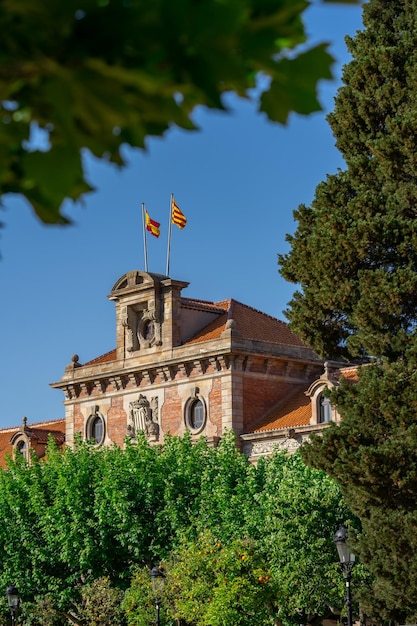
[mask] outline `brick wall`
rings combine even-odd
[[[116,396],[111,399],[111,406],[107,414],[107,434],[110,439],[119,446],[122,447],[126,436],[127,418],[126,412],[123,408],[123,396]]]
[[[222,430],[223,405],[222,402],[222,378],[216,378],[213,382],[212,389],[209,394],[209,420],[211,424],[215,427],[215,431],[212,436],[221,436]]]
[[[74,435],[78,433],[81,433],[83,437],[84,435],[84,417],[82,413],[79,405],[75,405],[74,408]]]
[[[183,422],[182,417],[182,402],[176,387],[170,387],[165,390],[165,398],[161,413],[161,422],[164,435],[169,432],[172,435],[176,435],[183,430],[182,426]]]

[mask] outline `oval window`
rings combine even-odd
[[[191,430],[196,431],[200,430],[204,427],[206,415],[205,406],[202,400],[195,398],[191,402],[188,407],[187,416],[187,425]]]

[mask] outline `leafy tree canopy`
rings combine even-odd
[[[319,623],[335,611],[343,609],[344,586],[332,537],[341,523],[357,523],[343,502],[337,484],[322,472],[306,467],[298,453],[288,458],[280,452],[268,459],[261,459],[256,467],[251,466],[239,498],[224,498],[219,507],[217,501],[222,481],[214,485],[210,500],[215,510],[216,519],[198,526],[198,534],[184,533],[180,542],[162,563],[166,576],[165,586],[161,603],[166,619],[182,619],[197,626],[244,626],[267,626],[271,624],[298,624],[300,609],[309,623]],[[125,603],[129,625],[135,626],[145,622],[152,613],[152,598],[149,586],[149,573],[139,569],[134,576]],[[355,584],[358,588],[367,580],[359,564],[355,572]],[[235,521],[231,524],[231,515],[234,511]]]
[[[363,366],[360,371],[360,381],[356,384],[342,383],[331,398],[344,418],[339,424],[332,423],[322,436],[314,438],[302,450],[303,458],[314,467],[323,469],[340,484],[346,502],[361,521],[361,529],[353,545],[354,551],[375,578],[369,593],[362,593],[365,605],[370,614],[404,623],[414,623],[417,616],[417,539],[415,530],[417,523],[417,429],[416,416],[417,406],[415,365],[402,361]]]
[[[0,194],[17,193],[24,195],[42,221],[52,223],[68,222],[59,210],[65,197],[75,200],[91,189],[83,174],[82,154],[85,149],[99,159],[105,159],[122,166],[121,145],[145,148],[146,137],[163,135],[172,124],[193,131],[192,111],[199,105],[223,110],[222,94],[229,91],[248,98],[260,74],[269,79],[269,85],[259,99],[259,108],[273,121],[285,123],[291,111],[307,114],[320,109],[315,90],[319,79],[330,78],[331,59],[324,44],[294,53],[293,49],[306,40],[301,14],[310,4],[308,0],[153,0],[4,0],[0,6],[2,41],[0,52]],[[46,150],[33,149],[29,141],[35,128],[44,131]]]
[[[287,312],[292,328],[323,356],[386,356],[391,360],[404,355],[416,340],[417,306],[417,225],[416,214],[417,192],[415,137],[417,132],[416,46],[417,42],[416,17],[417,8],[415,0],[370,0],[364,7],[363,18],[365,29],[346,41],[354,59],[344,69],[342,86],[337,95],[334,111],[328,117],[338,148],[346,161],[347,169],[328,176],[318,187],[311,206],[300,206],[294,215],[298,222],[296,233],[288,238],[291,248],[289,254],[280,256],[281,273],[286,279],[300,285]]]
[[[163,446],[150,446],[143,436],[136,446],[126,443],[125,450],[115,447],[99,449],[84,443],[59,452],[51,442],[46,460],[33,459],[31,466],[18,456],[0,476],[0,588],[13,580],[18,587],[25,605],[34,602],[33,609],[27,608],[28,618],[47,607],[49,625],[69,614],[74,622],[89,609],[90,597],[112,595],[115,601],[101,607],[95,619],[118,608],[116,588],[126,589],[136,568],[139,573],[134,578],[125,611],[131,624],[140,624],[152,607],[149,603],[149,576],[142,573],[162,561],[178,575],[177,591],[171,588],[171,605],[175,614],[190,617],[205,598],[209,577],[215,575],[218,582],[216,597],[210,596],[217,607],[223,606],[233,624],[242,608],[240,591],[247,600],[248,621],[259,601],[263,609],[256,612],[262,626],[273,617],[290,624],[301,607],[310,618],[320,618],[328,614],[330,606],[342,608],[344,594],[342,577],[338,571],[332,536],[340,524],[355,521],[341,500],[339,487],[322,472],[306,467],[298,454],[289,458],[280,453],[253,466],[237,448],[234,433],[226,433],[218,447],[210,447],[204,439],[194,443],[189,436],[168,438]],[[220,544],[211,554],[205,571],[198,565],[213,539]],[[208,613],[200,614],[200,624],[212,623]],[[224,569],[230,569],[229,584],[224,583]],[[186,568],[187,559],[194,560],[196,569]],[[191,573],[201,571],[201,579]]]

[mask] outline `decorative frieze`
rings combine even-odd
[[[274,451],[279,450],[291,453],[296,451],[303,442],[303,437],[301,434],[289,433],[288,432],[282,434],[281,438],[272,437],[261,441],[245,441],[242,447],[242,451],[246,456],[251,457],[271,455]]]
[[[225,355],[221,355],[196,357],[190,360],[172,364],[162,362],[160,366],[146,367],[137,371],[121,371],[117,373],[100,373],[99,366],[94,367],[95,371],[91,378],[87,376],[83,379],[77,380],[82,372],[82,367],[77,367],[74,373],[75,380],[64,380],[59,384],[53,384],[64,391],[66,400],[72,400],[82,397],[96,396],[127,389],[132,389],[160,384],[176,382],[190,378],[205,376],[210,376],[216,373],[232,371],[245,373],[249,375],[259,373],[281,380],[285,378],[299,377],[302,370],[298,363],[293,364],[286,360],[270,359],[257,356],[234,354]],[[307,375],[310,370],[306,368],[302,373]]]

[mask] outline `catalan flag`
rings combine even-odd
[[[145,216],[146,228],[153,236],[158,237],[160,236],[160,223],[150,218],[150,217],[147,211],[145,211]]]
[[[172,196],[171,203],[171,215],[172,223],[176,225],[181,229],[182,229],[186,226],[187,220],[185,216],[180,209],[176,203],[173,197]]]

